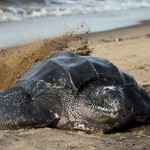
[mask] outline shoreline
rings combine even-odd
[[[150,35],[150,31],[148,32],[150,24],[150,20],[144,20],[142,21],[141,21],[132,25],[127,26],[103,31],[92,32],[88,31],[86,33],[80,34],[79,33],[79,37],[80,35],[84,38],[89,38],[87,39],[91,42],[97,42],[97,39],[96,41],[97,37],[99,41],[98,42],[114,42],[116,39],[121,40],[127,40],[139,38],[137,35],[136,31],[138,30],[139,37],[140,36],[145,36],[149,37]],[[15,50],[16,48],[23,47],[29,45],[41,43],[43,43],[43,41],[49,41],[54,40],[58,38],[58,39],[64,36],[71,36],[77,35],[76,31],[72,30],[73,31],[65,32],[63,33],[65,34],[61,34],[57,37],[55,37],[40,39],[40,38],[36,40],[25,43],[16,44],[9,46],[4,47],[0,47],[0,50],[5,49],[9,50],[11,49]],[[132,32],[132,34],[128,34],[128,32]],[[82,28],[81,29],[82,31]]]
[[[57,17],[51,16],[40,18],[36,18],[18,21],[1,23],[0,26],[0,47],[2,48],[9,47],[15,45],[23,44],[40,40],[59,37],[61,35],[62,35],[67,32],[75,32],[80,34],[84,33],[90,29],[91,32],[107,31],[113,29],[139,24],[141,20],[149,20],[150,18],[150,9],[148,8],[137,8],[139,9],[134,9],[119,11],[106,11],[98,13],[77,15],[68,15],[61,17]]]
[[[93,39],[96,43],[96,38],[100,39],[99,40],[99,42],[114,42],[118,37],[120,41],[121,39],[127,40],[131,38],[131,39],[138,38],[136,31],[138,30],[139,33],[137,33],[141,35],[139,36],[150,36],[150,30],[148,34],[148,30],[150,25],[150,20],[144,20],[142,21],[141,21],[132,25],[127,26],[103,31],[92,32],[86,31],[84,31],[88,33],[78,34],[80,35],[84,35],[82,36],[88,38],[92,43]],[[49,40],[47,41],[53,40],[59,38],[63,36],[70,36],[72,33],[76,35],[77,34],[76,31],[72,30],[73,31],[65,32],[63,33],[65,34],[61,34],[57,37],[45,38],[39,38],[39,39],[28,42],[17,44],[19,43],[14,44],[10,46],[2,47],[0,47],[0,51],[2,49],[16,49],[17,47],[21,47],[35,43],[42,43],[44,41]],[[133,33],[129,35],[128,32],[132,32]],[[81,29],[82,31],[82,26]]]

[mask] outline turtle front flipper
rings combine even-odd
[[[55,119],[57,119],[55,115],[50,111],[48,107],[42,105],[37,102],[35,102],[36,100],[28,95],[22,87],[14,87],[2,92],[1,90],[0,95],[0,129],[17,129],[21,128],[38,127],[42,127],[47,126],[52,123]]]

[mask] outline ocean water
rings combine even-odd
[[[150,0],[0,0],[0,21],[5,21],[20,20],[28,18],[33,18],[47,16],[64,16],[68,15],[87,14],[96,13],[117,10],[126,10],[138,8],[145,8],[150,7]]]

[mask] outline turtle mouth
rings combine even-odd
[[[105,107],[99,107],[97,108],[103,112],[110,113],[115,113],[113,114],[119,113],[119,109],[117,108],[111,108],[109,109]]]
[[[98,109],[100,113],[101,111],[102,116],[104,116],[110,118],[118,118],[119,115],[121,110],[121,107],[117,106],[119,107],[108,107],[110,106],[106,107],[103,107],[99,106]]]

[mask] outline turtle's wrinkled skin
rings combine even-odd
[[[67,51],[56,53],[46,60],[40,62],[31,67],[31,69],[17,81],[17,86],[0,92],[0,129],[14,129],[36,127],[47,127],[45,126],[60,128],[107,132],[121,127],[132,120],[140,122],[150,122],[150,97],[144,90],[140,88],[132,76],[120,70],[114,65],[105,59],[88,56],[79,56]]]

